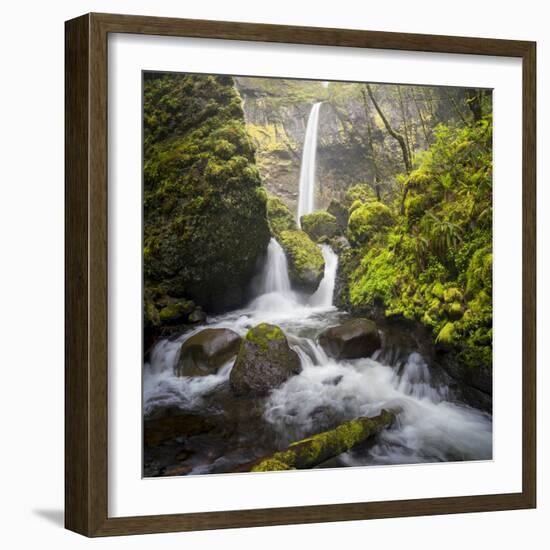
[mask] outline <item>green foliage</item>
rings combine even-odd
[[[395,205],[391,218],[385,217],[385,224],[369,224],[370,210],[376,202],[354,205],[349,220],[348,237],[353,247],[345,260],[349,274],[349,304],[358,308],[382,306],[387,315],[397,315],[420,321],[432,329],[435,339],[439,344],[454,347],[465,366],[490,368],[492,363],[492,125],[490,115],[474,125],[456,128],[440,125],[434,131],[435,142],[421,157],[419,165],[404,180],[402,208]]]
[[[366,244],[373,236],[382,232],[390,226],[393,222],[393,217],[389,208],[380,202],[376,201],[372,201],[363,204],[354,210],[352,212],[349,219],[347,236],[351,243],[358,244]]]
[[[324,210],[318,210],[318,211],[302,216],[300,221],[303,231],[308,234],[309,237],[316,242],[320,242],[335,237],[339,232],[339,228],[337,222],[336,217]]]
[[[230,77],[177,74],[145,74],[143,111],[144,123],[144,271],[146,288],[159,288],[170,296],[191,298],[212,311],[241,305],[246,298],[246,288],[267,245],[269,233],[266,217],[266,198],[254,160],[254,149],[246,132],[241,102]]]
[[[297,229],[295,219],[286,205],[281,199],[273,195],[269,195],[267,199],[267,216],[272,236],[279,237],[282,231]]]
[[[351,204],[358,200],[362,202],[376,201],[377,199],[376,195],[372,187],[367,184],[363,183],[359,183],[349,187],[346,192],[345,197],[347,202]]]

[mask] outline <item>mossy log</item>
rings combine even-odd
[[[383,409],[377,417],[360,417],[356,419],[342,424],[332,430],[320,433],[300,441],[293,443],[287,448],[243,466],[242,471],[249,471],[253,472],[312,468],[347,451],[356,445],[379,433],[385,428],[389,427],[395,421],[395,413]]]

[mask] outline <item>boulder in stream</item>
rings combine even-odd
[[[183,343],[176,364],[174,371],[177,376],[202,376],[213,374],[225,363],[238,353],[239,348],[241,341],[241,337],[235,332],[229,329],[221,328],[215,329],[205,329],[195,334]]]
[[[326,329],[320,334],[319,343],[327,355],[336,359],[353,359],[371,356],[374,352],[381,347],[381,339],[375,322],[367,319],[360,318],[347,321],[340,325]]]
[[[259,396],[267,394],[270,390],[279,386],[292,376],[300,372],[301,366],[297,353],[290,348],[286,337],[282,330],[277,326],[265,323],[261,324],[249,330],[241,344],[238,355],[230,375],[230,383],[232,391],[238,396]]]
[[[324,259],[320,249],[303,230],[286,230],[281,232],[278,239],[285,253],[288,260],[289,270],[289,277],[294,288],[306,293],[311,294],[317,289],[324,275]]]

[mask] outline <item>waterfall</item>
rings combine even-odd
[[[338,257],[331,247],[325,244],[321,245],[321,249],[325,263],[324,276],[317,290],[311,297],[309,302],[312,307],[329,307],[333,305],[333,298],[338,262]]]
[[[288,265],[286,256],[281,246],[276,239],[271,238],[267,250],[267,257],[262,276],[261,291],[262,294],[274,293],[289,294],[291,290],[291,286],[288,271]]]
[[[314,212],[316,160],[317,141],[319,113],[322,102],[317,102],[312,107],[309,116],[306,130],[303,148],[299,187],[299,195],[297,215],[297,223],[300,228],[300,219],[302,215]]]

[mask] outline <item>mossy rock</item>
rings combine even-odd
[[[289,267],[289,275],[292,285],[296,288],[300,290],[311,294],[316,290],[324,274],[324,260],[320,249],[309,237],[304,231],[298,230],[287,230],[280,234],[279,241],[287,256]]]
[[[356,199],[357,200],[353,201],[348,210],[348,224],[349,222],[349,217],[353,212],[357,210],[364,205],[363,201]]]
[[[278,197],[272,195],[268,195],[267,202],[267,216],[271,232],[273,236],[278,237],[282,231],[290,230],[294,230],[297,228],[295,218],[292,214],[284,202]]]
[[[240,346],[239,351],[230,375],[230,385],[233,392],[239,396],[260,396],[265,395],[271,390],[279,386],[292,376],[299,373],[301,369],[301,365],[298,355],[291,349],[283,332],[279,327],[266,323],[262,323],[248,331]]]
[[[387,229],[393,224],[393,217],[389,208],[385,205],[377,201],[373,201],[363,204],[352,212],[349,219],[347,236],[351,243],[356,245],[367,244],[377,233],[386,233]]]
[[[318,242],[333,238],[340,232],[336,217],[324,210],[320,210],[309,214],[303,215],[300,220],[302,229],[313,241]]]
[[[439,282],[435,282],[432,287],[431,290],[432,295],[436,297],[441,300],[445,299],[444,298],[444,294],[445,290],[443,285]]]
[[[443,298],[446,303],[450,303],[455,302],[455,301],[460,302],[463,300],[463,296],[461,291],[457,288],[455,287],[451,287],[447,289],[446,289],[443,294]]]
[[[352,319],[340,325],[326,329],[319,335],[319,343],[327,355],[336,359],[353,359],[366,357],[370,357],[375,351],[381,347],[381,339],[375,322],[368,319]]]
[[[218,329],[205,329],[195,334],[185,341],[180,349],[174,372],[178,376],[202,376],[215,374],[220,367],[237,355],[242,338],[232,330],[220,328]]]
[[[189,300],[180,300],[172,299],[159,310],[159,319],[161,323],[167,325],[184,323],[188,318],[189,315],[193,312],[195,305],[193,301]]]
[[[464,309],[461,303],[459,302],[453,302],[449,304],[447,304],[447,308],[446,308],[450,319],[454,321],[458,320],[462,317],[464,313]]]
[[[210,311],[222,311],[243,305],[249,297],[249,285],[265,252],[270,236],[266,213],[266,196],[255,161],[254,147],[246,132],[242,103],[231,77],[160,73],[145,75],[144,86],[144,281],[146,288],[162,288],[169,296],[185,296]]]
[[[447,322],[441,329],[438,334],[436,338],[436,343],[445,345],[449,345],[453,343],[455,338],[455,326],[454,322]]]

